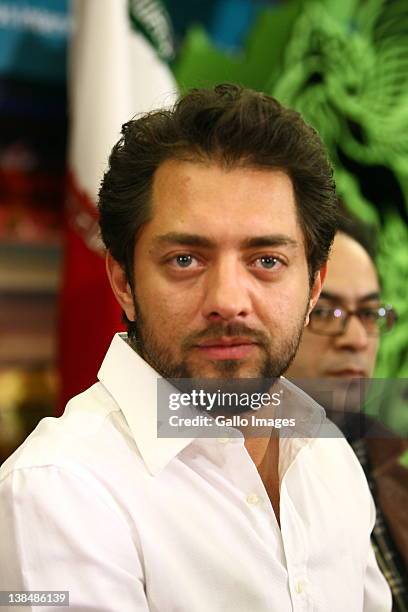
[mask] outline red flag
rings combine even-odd
[[[61,379],[61,398],[60,409],[64,409],[67,400],[95,382],[96,374],[113,334],[123,328],[120,309],[113,296],[106,276],[103,252],[98,233],[96,201],[99,187],[112,145],[118,140],[122,124],[136,114],[169,104],[174,101],[176,86],[170,72],[158,53],[169,58],[172,52],[170,28],[166,13],[158,0],[74,0],[74,29],[71,48],[70,84],[70,142],[65,254],[60,312],[59,360]]]

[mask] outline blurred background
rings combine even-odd
[[[322,135],[334,164],[339,194],[354,215],[373,225],[379,233],[379,266],[385,301],[392,304],[400,315],[395,329],[383,338],[376,376],[391,380],[408,378],[408,6],[405,0],[165,0],[0,0],[0,463],[18,446],[43,416],[60,414],[67,400],[93,383],[113,333],[122,327],[121,316],[107,285],[97,231],[96,196],[110,147],[119,137],[121,123],[151,106],[169,92],[230,80],[275,95],[280,101],[298,109]],[[408,436],[408,392],[399,384],[397,394],[384,403],[382,414],[388,427]]]

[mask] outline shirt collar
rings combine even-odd
[[[165,438],[157,436],[157,382],[161,377],[127,342],[127,333],[117,333],[114,337],[98,373],[99,380],[116,401],[125,417],[142,458],[151,474],[156,475],[180,452],[192,442],[195,438]],[[284,388],[287,405],[290,405],[291,415],[296,417],[296,425],[292,436],[280,440],[280,448],[286,458],[280,457],[281,468],[285,470],[303,446],[310,444],[314,438],[318,437],[325,419],[325,410],[309,396],[284,377],[281,377],[281,383]]]
[[[279,474],[280,480],[294,461],[301,449],[305,447],[310,449],[314,441],[320,437],[328,437],[332,436],[337,437],[338,433],[333,433],[332,428],[327,429],[327,420],[325,410],[317,402],[289,380],[281,375],[280,382],[284,390],[285,402],[285,412],[289,414],[281,416],[289,416],[295,419],[296,425],[293,429],[293,434],[288,428],[287,435],[280,438],[279,453]]]
[[[113,338],[110,346],[98,373],[98,379],[113,397],[122,411],[125,417],[142,458],[151,474],[156,475],[182,450],[191,443],[192,438],[158,438],[157,433],[157,380],[162,377],[143,359],[136,352],[127,342],[127,333],[117,333]]]

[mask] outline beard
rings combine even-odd
[[[271,385],[271,380],[275,380],[285,372],[294,358],[301,339],[308,310],[308,300],[303,315],[292,327],[290,333],[275,335],[271,339],[263,331],[253,330],[241,323],[217,323],[211,324],[204,330],[187,335],[181,343],[179,360],[175,359],[173,351],[161,341],[158,331],[150,324],[141,309],[135,294],[133,298],[135,317],[135,321],[131,322],[128,332],[129,343],[136,352],[164,378],[169,379],[183,379],[186,384],[186,379],[204,379],[211,387],[211,379],[216,386],[222,381],[223,387],[228,386],[228,382],[235,384],[240,380],[247,380],[253,390],[267,390]],[[243,365],[241,360],[208,360],[217,376],[202,374],[202,365],[191,363],[188,357],[191,349],[201,341],[222,337],[226,337],[243,336],[253,341],[258,345],[261,355],[252,365],[245,375],[239,375]]]

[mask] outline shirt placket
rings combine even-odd
[[[246,450],[242,441],[231,438],[219,438],[216,443],[221,446],[220,451],[225,453],[226,462],[225,464],[230,476],[236,485],[241,491],[249,510],[253,515],[253,527],[257,524],[263,541],[271,539],[271,548],[279,551],[279,557],[274,560],[280,562],[288,573],[289,587],[292,610],[297,611],[309,610],[306,604],[308,600],[307,594],[302,590],[305,583],[305,570],[303,548],[301,557],[297,556],[300,550],[296,548],[296,542],[288,542],[289,552],[286,551],[280,527],[266,489],[255,465]],[[281,513],[291,512],[290,504],[284,503],[284,507],[281,506]],[[282,611],[290,609],[282,603]],[[293,519],[289,519],[288,524],[290,525]],[[289,564],[287,560],[287,554],[289,554]],[[288,604],[290,605],[288,592]]]
[[[299,465],[299,456],[296,456],[288,467],[282,479],[280,490],[281,527],[282,537],[286,560],[290,593],[294,612],[312,612],[314,607],[308,573],[308,559],[309,555],[305,527],[300,514],[293,502],[291,494],[291,487],[296,487],[300,476],[297,472]],[[301,449],[300,454],[307,449]]]
[[[228,464],[234,466],[234,480],[243,492],[247,503],[258,520],[265,525],[267,531],[279,540],[281,551],[281,562],[286,568],[288,576],[288,583],[293,612],[308,612],[313,610],[313,604],[307,570],[307,550],[305,530],[302,520],[291,499],[289,485],[295,486],[297,457],[293,459],[282,479],[280,495],[280,528],[267,492],[256,467],[243,447],[243,442],[236,439],[222,438],[217,441],[227,452],[229,446],[230,454]],[[236,455],[233,459],[232,453]]]

